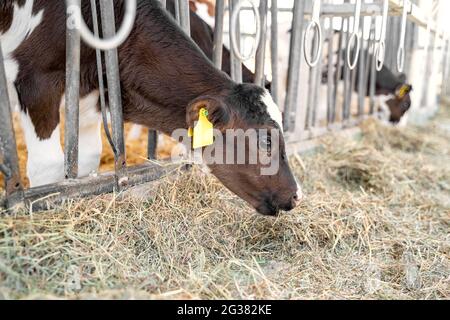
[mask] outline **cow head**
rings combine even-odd
[[[404,84],[396,88],[395,96],[388,100],[386,102],[390,112],[390,117],[389,121],[395,124],[399,123],[401,119],[410,108],[411,106],[411,99],[410,94],[412,90],[412,86],[408,84]]]
[[[227,188],[250,204],[260,213],[266,215],[277,215],[280,210],[289,211],[296,207],[302,197],[301,190],[289,167],[282,130],[282,120],[280,111],[273,101],[268,91],[257,86],[249,84],[234,85],[231,90],[219,95],[199,97],[189,105],[187,112],[187,123],[191,129],[198,124],[200,110],[206,111],[208,119],[212,124],[216,132],[213,145],[203,148],[202,153],[203,159],[210,170]]]

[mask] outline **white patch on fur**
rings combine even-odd
[[[96,107],[99,99],[99,92],[96,90],[84,97],[80,101],[80,112],[79,135],[79,156],[78,177],[85,177],[93,173],[97,172],[100,162],[102,151],[101,124],[102,119],[101,114]]]
[[[210,26],[210,27],[214,28],[215,26],[215,19],[209,13],[209,8],[207,4],[203,3],[196,3],[197,10],[196,14]]]
[[[132,126],[128,134],[127,140],[130,141],[134,141],[139,140],[139,139],[141,136],[143,131],[143,127],[140,125],[135,124],[135,125]]]
[[[283,127],[282,114],[279,108],[275,103],[269,91],[265,90],[265,92],[262,98],[263,103],[267,106],[267,111],[272,119],[278,124],[281,130],[282,133],[283,131]]]
[[[19,70],[19,66],[17,62],[12,56],[14,52],[21,44],[34,30],[42,21],[43,15],[43,10],[33,16],[33,8],[34,0],[27,0],[22,8],[16,3],[14,3],[14,10],[12,23],[10,28],[5,32],[0,34],[0,42],[1,42],[7,78],[9,82],[13,82],[16,80]]]
[[[24,132],[28,152],[27,173],[31,187],[36,187],[53,183],[64,180],[64,154],[60,142],[60,129],[59,124],[56,128],[49,139],[45,140],[41,140],[37,135],[31,119],[28,113],[21,112],[21,118],[22,128]]]
[[[381,109],[380,120],[387,123],[389,122],[391,116],[391,112],[388,105],[387,106],[387,101],[392,100],[390,99],[395,99],[395,96],[391,94],[389,95],[378,95],[377,97],[380,109]]]
[[[303,194],[302,189],[299,183],[297,181],[297,197],[298,201],[301,201],[303,198]]]

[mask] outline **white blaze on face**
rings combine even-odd
[[[262,95],[262,100],[266,106],[267,107],[267,111],[272,119],[278,124],[280,128],[282,133],[283,133],[283,123],[282,114],[279,108],[275,103],[269,91],[265,90],[265,92],[263,96]]]
[[[43,15],[43,10],[33,15],[33,8],[34,0],[27,0],[23,6],[20,6],[16,3],[14,3],[14,7],[12,23],[9,29],[5,32],[0,34],[0,40],[2,47],[3,54],[5,62],[6,75],[9,82],[13,82],[16,80],[19,69],[18,63],[16,61],[12,56],[14,52],[29,36],[42,21]]]

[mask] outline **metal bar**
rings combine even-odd
[[[370,45],[372,48],[372,54],[370,57],[370,65],[371,69],[370,74],[369,98],[370,102],[370,114],[373,115],[376,113],[375,106],[376,80],[377,78],[376,64],[376,60],[374,56],[374,52],[373,47],[374,49],[376,41],[375,37],[375,33],[373,29],[370,39]]]
[[[337,100],[339,84],[341,80],[344,62],[343,63],[344,56],[345,40],[344,23],[344,19],[342,19],[340,29],[339,36],[338,53],[336,65],[336,75],[335,80],[334,97],[332,119],[332,123],[336,123],[336,118]]]
[[[430,76],[433,72],[434,47],[435,43],[435,36],[430,33],[429,31],[427,41],[426,60],[425,58],[426,64],[425,75]],[[422,92],[421,107],[425,109],[428,105],[429,96],[430,82],[426,81],[424,86],[423,87]]]
[[[106,99],[106,92],[104,82],[103,66],[102,57],[102,53],[100,49],[96,49],[97,70],[98,74],[99,93],[100,107],[102,116],[103,128],[108,141],[113,151],[113,154],[116,154],[117,152],[113,142],[111,133],[108,126],[107,112]],[[99,26],[98,19],[97,4],[96,0],[91,0],[91,8],[93,21],[94,35],[99,38]]]
[[[349,17],[354,16],[355,10],[355,5],[351,3],[347,3],[335,4],[323,3],[321,11],[321,16],[334,17]],[[366,4],[361,4],[361,16],[367,16],[382,15],[382,6],[378,3],[370,3]],[[304,15],[307,16],[311,16],[313,13],[313,7],[311,3],[307,3]],[[292,13],[292,8],[281,7],[277,10],[282,13]],[[248,11],[253,9],[249,6],[243,6],[241,10]],[[390,13],[397,16],[399,14],[395,11]]]
[[[181,23],[180,11],[180,7],[179,3],[180,4],[178,0],[174,0],[175,12],[175,19],[177,22],[179,26]]]
[[[113,193],[116,189],[116,176],[112,173],[106,173],[95,177],[89,177],[81,179],[67,180],[56,184],[29,189],[24,192],[24,198],[31,211],[39,211],[51,209],[69,199],[73,199],[99,195],[107,193]],[[128,172],[129,176],[129,182],[127,186],[122,189],[125,190],[131,187],[147,183],[158,180],[173,173],[188,168],[184,165],[172,164],[167,163],[162,165],[154,164],[147,164],[130,168]]]
[[[242,83],[243,79],[242,72],[242,66],[241,62],[236,55],[233,49],[233,41],[231,41],[231,34],[233,33],[234,27],[236,27],[236,45],[238,46],[237,50],[240,51],[240,19],[238,18],[235,26],[233,24],[231,17],[233,10],[238,4],[240,0],[229,0],[230,14],[230,25],[229,29],[230,31],[230,42],[231,48],[230,52],[231,76],[234,81],[238,83]]]
[[[80,74],[80,57],[81,43],[79,31],[77,28],[67,28],[66,37],[66,83],[65,106],[65,124],[64,137],[65,135],[64,146],[65,159],[64,162],[64,173],[66,179],[75,179],[78,175],[78,159],[79,127],[79,108]],[[81,0],[68,0],[67,5],[70,6],[76,6],[80,8],[81,4]]]
[[[149,130],[148,135],[148,159],[153,160],[157,159],[157,151],[158,135],[157,131],[151,130]]]
[[[447,97],[449,86],[448,81],[449,83],[450,69],[450,40],[446,40],[445,51],[444,49],[443,60],[443,68],[442,66],[443,74],[441,90],[442,94],[440,94],[444,97]]]
[[[352,116],[352,108],[354,97],[353,93],[355,92],[357,76],[357,72],[356,68],[352,70],[351,70],[350,74],[351,76],[350,80],[351,79],[349,91],[349,103],[350,103],[347,110],[347,119],[350,120]]]
[[[272,76],[271,91],[274,102],[279,106],[279,78],[278,61],[279,57],[278,38],[278,0],[272,0],[271,5],[271,42],[270,46],[271,52],[271,64]]]
[[[123,114],[120,82],[118,53],[116,49],[105,51],[106,74],[108,86],[109,108],[110,106],[112,134],[113,142],[116,148],[115,161],[115,173],[117,190],[119,190],[127,184],[128,179],[126,175],[126,163],[125,148],[124,133]],[[114,35],[115,31],[114,3],[108,0],[100,0],[103,33],[105,37],[110,37]]]
[[[321,77],[323,66],[323,59],[322,50],[320,50],[320,57],[317,65],[314,72],[315,74],[315,81],[314,85],[315,85],[313,93],[314,95],[313,103],[312,108],[313,108],[312,121],[312,128],[316,128],[317,126],[317,120],[319,101],[319,94],[321,86]],[[324,41],[323,37],[319,37],[316,41],[320,41],[319,46],[323,47],[323,41]],[[320,21],[321,26],[322,30],[324,26],[323,22],[323,20]]]
[[[307,107],[307,118],[305,122],[305,129],[310,130],[315,127],[316,118],[317,114],[317,105],[318,97],[320,86],[320,76],[322,64],[321,56],[318,60],[317,64],[310,69],[310,73],[309,86],[308,91],[309,91]],[[313,37],[313,43],[310,49],[313,56],[315,55],[317,50],[315,50],[323,44],[318,42],[322,40],[322,37]],[[317,22],[321,25],[321,20]],[[321,50],[318,51],[321,52]]]
[[[267,37],[267,18],[268,4],[268,0],[260,0],[259,9],[260,16],[261,34],[261,38],[259,42],[258,48],[256,52],[255,77],[254,83],[258,85],[264,85],[264,81],[265,79],[264,75],[265,61],[266,41]]]
[[[288,84],[284,113],[284,128],[286,132],[291,130],[295,123],[291,123],[292,119],[295,119],[295,108],[297,105],[299,94],[298,90],[299,88],[301,57],[300,52],[302,52],[302,37],[304,25],[304,13],[306,1],[294,1],[293,16],[289,61]]]
[[[22,200],[22,193],[23,189],[20,176],[18,155],[12,117],[7,85],[6,74],[1,44],[0,41],[0,123],[0,163],[3,167],[6,195],[6,204],[7,208],[11,208]]]
[[[335,100],[334,90],[337,85],[334,81],[334,72],[333,74],[334,66],[334,31],[331,27],[328,31],[328,50],[327,83],[327,126],[334,122],[334,116],[333,114],[335,106]]]
[[[342,121],[345,125],[345,123],[347,119],[347,111],[350,105],[349,91],[351,95],[352,90],[351,85],[351,71],[347,63],[344,63],[343,82],[344,80],[344,101],[342,111]],[[348,56],[346,51],[351,49],[348,46],[348,45],[350,38],[350,34],[349,30],[350,24],[349,19],[346,19],[344,24],[347,25],[347,31],[344,36],[345,42],[346,53],[345,56]]]
[[[160,1],[163,8],[166,8],[167,6],[167,1],[165,0],[158,0]]]
[[[220,70],[222,69],[223,47],[223,42],[224,18],[224,14],[225,0],[216,0],[215,17],[214,41],[213,56],[213,62],[216,67]]]
[[[374,29],[374,24],[376,21],[376,19],[371,18],[370,27],[369,37],[367,41],[367,44],[365,54],[366,52],[365,57],[361,57],[365,60],[365,66],[363,84],[364,95],[366,96],[370,95],[370,77],[373,72],[371,62],[372,64],[372,56],[370,51],[372,42],[371,41],[371,36]],[[374,54],[375,64],[376,62],[376,67],[380,66],[375,55]],[[370,101],[369,104],[369,115],[371,115],[370,108]],[[384,65],[384,58],[383,60],[383,64],[380,69],[382,69]],[[378,41],[377,46],[379,43]]]
[[[178,0],[179,4],[180,21],[180,25],[185,32],[190,36],[191,32],[190,23],[190,15],[189,0]]]
[[[358,81],[358,116],[361,120],[364,114],[365,101],[366,93],[364,80],[365,70],[365,63],[366,63],[364,54],[364,45],[365,41],[364,41],[363,37],[361,38],[362,44],[362,50],[360,58],[358,64],[359,62],[358,75],[357,79]],[[362,34],[364,35],[365,29],[365,27],[364,18],[361,18],[361,24],[360,22]]]

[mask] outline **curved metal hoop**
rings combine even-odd
[[[71,4],[71,1],[67,1],[68,6],[67,11],[68,15],[73,16],[76,22],[76,26],[79,30],[82,40],[91,47],[102,50],[110,50],[118,47],[125,42],[133,29],[136,16],[137,4],[137,0],[126,0],[126,8],[122,25],[114,37],[106,39],[102,39],[96,36],[90,31],[81,14],[80,6]]]
[[[383,40],[381,40],[376,47],[374,56],[376,59],[376,69],[377,71],[381,71],[383,67],[385,59],[386,47],[385,41]]]
[[[358,62],[361,47],[361,43],[360,38],[359,38],[357,33],[353,33],[349,40],[347,48],[347,64],[350,70],[354,70]],[[351,47],[353,42],[355,42],[356,50],[356,51],[353,58],[353,63],[351,60]]]
[[[231,18],[231,25],[232,29],[230,30],[231,42],[232,48],[235,55],[241,62],[243,62],[255,57],[259,44],[261,40],[261,24],[259,10],[255,2],[248,0],[251,4],[254,15],[256,22],[256,29],[255,42],[251,52],[248,56],[243,56],[240,51],[237,39],[237,32],[240,32],[240,30],[237,30],[237,24],[241,10],[243,6],[245,0],[241,0],[235,8],[233,8],[233,12]]]
[[[402,21],[400,39],[400,43],[397,54],[397,66],[398,72],[403,72],[405,61],[405,45],[406,29],[408,10],[408,6],[406,6],[410,4],[409,0],[403,0],[403,4]]]
[[[347,64],[350,70],[354,70],[358,62],[361,46],[361,42],[359,36],[358,38],[360,19],[361,13],[361,9],[362,1],[360,0],[356,0],[355,3],[354,21],[353,26],[353,31],[351,36],[347,45]],[[351,47],[353,43],[355,43],[356,49],[355,56],[354,54],[353,63],[351,60]]]
[[[389,0],[384,0],[383,9],[382,22],[380,38],[375,48],[374,56],[376,59],[375,63],[376,69],[377,71],[381,71],[383,67],[385,61],[386,51],[386,36],[387,22],[389,10]]]
[[[322,50],[322,37],[323,39],[322,29],[320,23],[317,21],[311,21],[306,30],[304,36],[304,53],[305,59],[307,63],[310,67],[315,67],[318,63],[320,61]],[[314,29],[315,31],[314,35],[317,35],[318,46],[317,47],[317,51],[315,55],[314,59],[310,56],[311,48],[306,44],[308,43],[307,38],[308,34]]]

